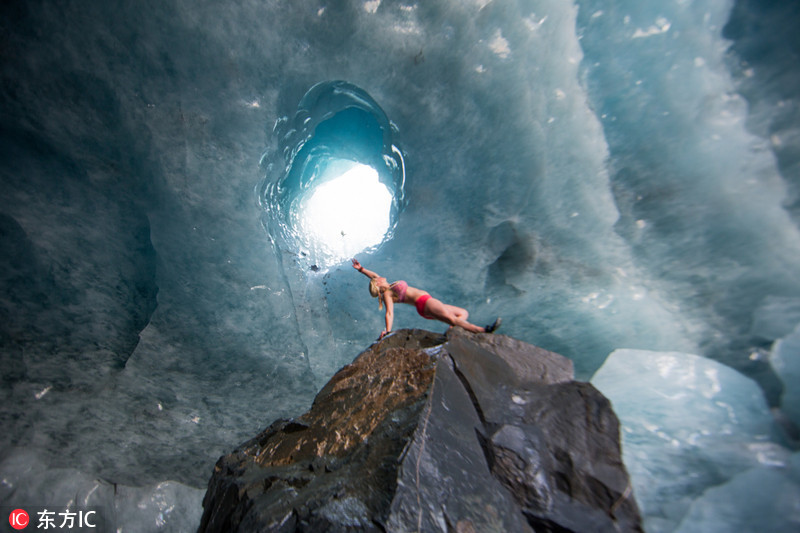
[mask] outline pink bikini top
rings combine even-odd
[[[400,280],[393,283],[390,287],[393,292],[397,295],[398,302],[400,303],[404,302],[406,296],[406,292],[408,288],[408,283],[402,280]]]

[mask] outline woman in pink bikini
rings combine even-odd
[[[385,319],[386,327],[378,338],[382,338],[391,331],[393,320],[393,313],[394,303],[403,303],[414,305],[421,316],[427,319],[435,319],[453,326],[458,326],[468,331],[476,333],[493,333],[500,325],[502,319],[498,318],[492,325],[484,327],[477,326],[466,321],[469,314],[466,309],[446,304],[430,296],[426,291],[410,286],[402,280],[389,284],[387,279],[363,267],[358,260],[352,259],[353,268],[370,278],[369,289],[371,296],[379,298],[379,309],[386,305]]]

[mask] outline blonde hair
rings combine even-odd
[[[379,310],[383,310],[383,299],[381,298],[382,292],[379,287],[377,279],[374,278],[369,281],[369,289],[370,295],[374,298],[379,298]]]

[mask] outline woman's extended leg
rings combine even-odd
[[[469,313],[467,310],[459,307],[447,304],[444,304],[447,309],[449,309],[458,320],[462,320],[466,322],[468,321]]]
[[[469,315],[468,311],[465,309],[446,304],[434,298],[430,298],[426,303],[425,308],[425,312],[430,316],[452,326],[458,326],[468,331],[475,333],[481,333],[485,332],[485,328],[470,323],[466,320]]]

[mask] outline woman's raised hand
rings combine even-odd
[[[353,268],[360,271],[362,267],[360,263],[357,259],[353,258],[351,259],[353,266]]]

